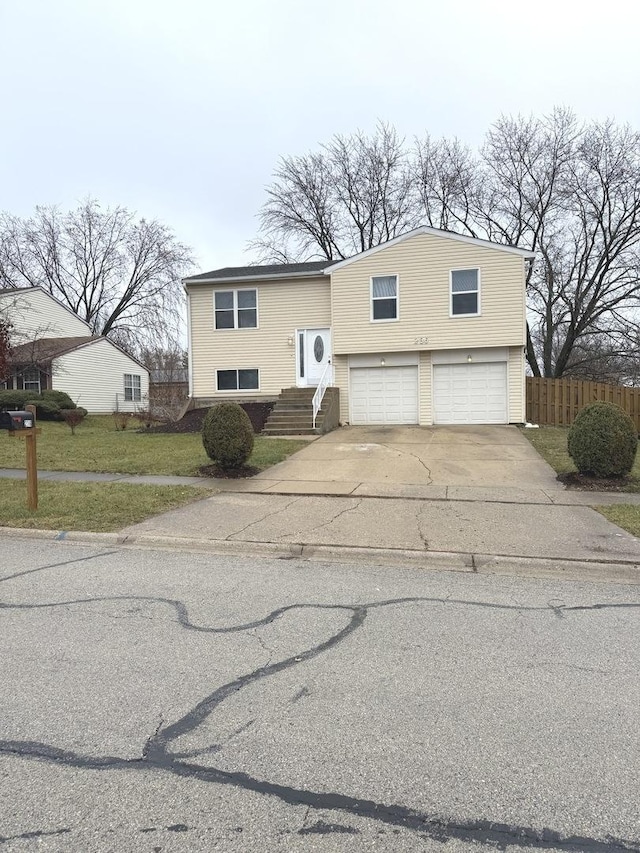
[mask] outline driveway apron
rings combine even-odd
[[[588,506],[571,505],[555,475],[516,427],[432,427],[342,428],[315,441],[284,462],[247,481],[231,481],[222,493],[123,530],[128,535],[146,534],[223,542],[225,549],[236,543],[252,544],[259,554],[261,545],[370,549],[370,555],[409,552],[427,564],[436,553],[473,555],[472,566],[481,563],[486,555],[547,559],[640,562],[640,540],[624,532]]]
[[[338,482],[368,485],[379,483],[389,485],[472,486],[527,489],[534,488],[560,489],[554,471],[541,458],[517,428],[506,426],[456,426],[452,427],[347,427],[329,433],[256,478],[258,482],[278,480],[292,482]]]

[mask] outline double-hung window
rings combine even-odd
[[[258,369],[233,369],[231,370],[217,370],[217,391],[259,390],[259,373]]]
[[[398,319],[398,279],[397,275],[389,275],[387,276],[374,276],[371,280],[371,317],[372,321],[386,321]]]
[[[451,301],[450,306],[451,316],[471,316],[480,314],[480,279],[479,268],[452,270],[450,287],[451,291]]]
[[[41,391],[40,370],[36,367],[29,367],[24,370],[22,374],[23,386],[23,390],[40,393]]]
[[[240,290],[216,291],[214,296],[215,312],[215,330],[228,329],[257,328],[257,291],[253,289],[243,289]]]
[[[130,401],[137,402],[141,401],[141,376],[136,374],[124,374],[124,395],[125,401]]]

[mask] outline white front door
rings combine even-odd
[[[327,366],[331,361],[331,336],[330,329],[308,329],[297,331],[297,368],[298,372],[297,381],[298,386],[316,386],[320,381]],[[329,377],[330,385],[333,377]]]

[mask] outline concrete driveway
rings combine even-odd
[[[560,489],[555,473],[541,458],[517,428],[510,426],[476,426],[428,427],[399,426],[395,427],[345,427],[327,434],[282,463],[265,471],[256,480],[300,482],[333,482],[413,486],[447,486],[532,489]]]

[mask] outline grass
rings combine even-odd
[[[537,429],[523,429],[524,434],[540,454],[554,469],[559,474],[577,471],[567,451],[567,438],[568,428],[554,427],[541,427]],[[596,506],[598,493],[594,490],[593,497],[594,508],[610,521],[635,536],[640,536],[640,506],[623,504],[608,506]],[[628,480],[619,490],[630,493],[640,492],[640,458],[637,456]]]
[[[113,418],[109,416],[87,417],[72,436],[69,427],[64,423],[40,421],[42,433],[38,438],[38,467],[42,470],[196,476],[198,467],[211,463],[203,449],[200,434],[177,434],[137,432],[135,428],[116,432]],[[262,470],[276,464],[303,447],[308,442],[256,436],[253,453],[247,464]],[[24,442],[0,430],[0,468],[25,468],[25,451]]]
[[[537,429],[522,429],[523,433],[546,462],[559,474],[575,472],[576,469],[567,451],[567,440],[568,428],[556,427],[541,427]],[[634,493],[640,492],[640,454],[638,454],[627,482],[620,486],[619,491]]]
[[[640,537],[640,506],[621,504],[610,506],[595,506],[594,508],[610,521],[620,527],[626,530],[636,537]]]
[[[72,530],[103,532],[113,531],[141,521],[148,517],[188,503],[211,494],[209,490],[191,487],[134,485],[113,483],[68,483],[40,482],[38,508],[35,512],[26,509],[26,482],[14,480],[3,480],[0,492],[0,526],[37,529]]]

